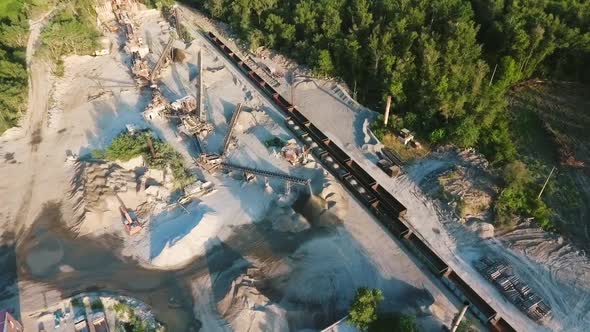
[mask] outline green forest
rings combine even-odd
[[[392,96],[394,118],[385,129],[380,121],[376,121],[373,128],[378,137],[405,126],[416,132],[418,136],[432,144],[453,144],[460,147],[477,147],[508,178],[524,166],[518,162],[507,108],[508,94],[514,87],[526,84],[531,78],[588,82],[590,78],[590,2],[582,0],[372,0],[183,0],[188,4],[202,10],[212,17],[229,23],[240,38],[247,41],[252,49],[262,46],[279,50],[313,69],[317,75],[343,78],[360,102],[376,110],[382,110],[388,94]],[[550,212],[544,203],[534,197],[535,185],[528,185],[530,178],[524,165],[527,178],[515,184],[506,181],[505,188],[499,198],[496,211],[500,220],[509,220],[509,216],[516,213],[534,215],[542,225],[550,226]]]
[[[20,115],[26,110],[27,92],[28,94],[27,85],[28,77],[26,69],[26,50],[28,35],[28,25],[26,13],[26,9],[23,2],[18,0],[4,0],[0,2],[0,133],[11,127],[16,125]]]

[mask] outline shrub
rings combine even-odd
[[[349,320],[351,324],[364,331],[367,331],[371,323],[377,319],[377,305],[383,300],[383,296],[380,290],[376,289],[370,289],[362,287],[357,290],[354,300],[349,310]]]
[[[100,298],[96,298],[98,299],[93,300],[91,304],[91,309],[94,311],[99,311],[104,310],[104,306]]]
[[[368,330],[371,332],[389,332],[393,331],[398,332],[420,332],[416,323],[416,319],[414,316],[395,313],[391,313],[389,314],[384,314],[380,315],[373,323],[371,323]]]
[[[503,176],[505,183],[505,187],[498,197],[495,203],[494,209],[496,216],[496,222],[501,226],[511,225],[517,215],[523,215],[533,217],[540,226],[545,229],[549,229],[554,228],[551,218],[553,211],[541,200],[536,198],[537,192],[537,188],[527,167],[523,162],[517,160],[510,163],[505,166],[503,172]]]
[[[84,306],[84,305],[81,298],[77,297],[75,297],[71,299],[71,305],[72,307],[83,308]]]
[[[138,135],[134,135],[126,132],[117,136],[113,141],[109,147],[107,147],[105,155],[107,160],[116,160],[127,161],[137,156],[142,155],[148,151],[147,140],[149,133],[143,133]]]

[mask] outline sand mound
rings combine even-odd
[[[238,118],[237,122],[234,129],[242,133],[246,133],[248,132],[257,126],[263,125],[271,122],[270,118],[265,112],[257,110],[253,110],[249,112],[242,112]]]
[[[478,221],[474,220],[474,221],[470,223],[469,227],[482,238],[486,239],[494,237],[495,232],[495,228],[492,224],[485,222]]]
[[[272,224],[272,229],[283,232],[294,232],[292,233],[300,232],[309,228],[311,226],[306,219],[301,215],[297,213],[291,208],[278,208],[273,210],[273,214],[270,217]]]
[[[298,90],[310,90],[315,89],[317,88],[317,84],[313,80],[309,79],[305,79],[303,80],[302,80],[295,82],[296,88]]]
[[[319,195],[321,197],[325,200],[326,204],[326,208],[335,216],[342,219],[346,216],[348,209],[348,205],[347,194],[341,185],[333,179],[326,182],[322,191]]]
[[[188,263],[198,255],[205,252],[205,241],[203,241],[204,234],[216,233],[216,229],[215,225],[219,223],[219,219],[217,215],[209,211],[206,206],[200,206],[197,202],[185,207],[190,214],[178,209],[170,211],[166,211],[155,217],[151,222],[149,229],[150,239],[150,264],[162,268],[169,268],[182,266]]]
[[[230,324],[233,331],[249,331],[253,330],[260,331],[289,331],[285,310],[272,302],[257,289],[257,281],[246,275],[241,275],[232,282],[229,290],[226,295],[218,304],[218,310]]]

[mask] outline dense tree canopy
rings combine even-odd
[[[0,134],[7,129],[16,125],[21,113],[25,111],[27,98],[27,78],[25,50],[28,36],[28,24],[26,20],[25,7],[23,1],[14,1],[4,1],[0,6]]]
[[[392,126],[401,125],[409,127],[434,143],[450,142],[462,146],[479,146],[493,159],[506,163],[514,158],[514,150],[501,113],[505,106],[504,92],[516,83],[535,75],[572,79],[586,79],[590,76],[576,69],[590,60],[590,5],[582,0],[474,0],[470,1],[454,0],[435,1],[421,0],[295,0],[268,0],[246,1],[212,0],[198,1],[184,0],[210,13],[214,17],[229,22],[253,47],[264,46],[280,49],[312,67],[320,76],[338,75],[348,82],[359,100],[380,110],[387,95],[393,96],[393,111],[400,121],[392,121]]]

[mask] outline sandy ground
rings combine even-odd
[[[205,330],[296,330],[326,326],[343,316],[358,286],[381,287],[386,298],[386,307],[417,314],[421,325],[427,330],[438,330],[443,323],[449,324],[459,304],[411,257],[316,161],[301,167],[293,167],[265,147],[262,141],[271,137],[290,138],[280,114],[233,68],[211,48],[202,37],[187,47],[188,63],[172,65],[162,72],[161,90],[171,99],[193,92],[197,50],[204,49],[205,67],[224,66],[220,71],[204,71],[206,109],[216,131],[206,139],[206,149],[218,149],[236,103],[243,102],[252,110],[242,113],[235,131],[237,145],[229,151],[230,162],[311,178],[312,197],[305,195],[307,187],[287,189],[281,181],[259,179],[245,183],[236,174],[212,176],[191,165],[191,142],[178,139],[175,127],[162,120],[147,122],[141,114],[151,95],[133,87],[125,54],[117,52],[101,57],[72,56],[65,59],[66,75],[59,79],[51,78],[47,65],[37,58],[30,57],[31,82],[29,111],[21,127],[6,132],[0,139],[1,152],[14,154],[15,163],[0,163],[0,196],[5,204],[2,213],[3,244],[8,246],[6,258],[13,263],[18,290],[1,304],[19,311],[26,329],[36,330],[38,321],[53,304],[70,295],[90,287],[113,290],[141,298],[175,331],[182,331],[197,318]],[[186,158],[186,162],[199,178],[214,182],[216,191],[186,206],[189,214],[177,208],[154,215],[139,237],[129,238],[123,233],[119,217],[88,221],[83,234],[69,228],[72,215],[71,203],[66,199],[74,169],[65,161],[67,152],[84,156],[93,149],[105,147],[128,123],[151,128],[155,133],[175,146]],[[159,17],[150,11],[143,13],[142,22],[153,43],[166,41],[159,33]],[[182,299],[182,309],[171,309],[165,302],[172,296]],[[34,24],[30,44],[34,46],[39,27]]]

